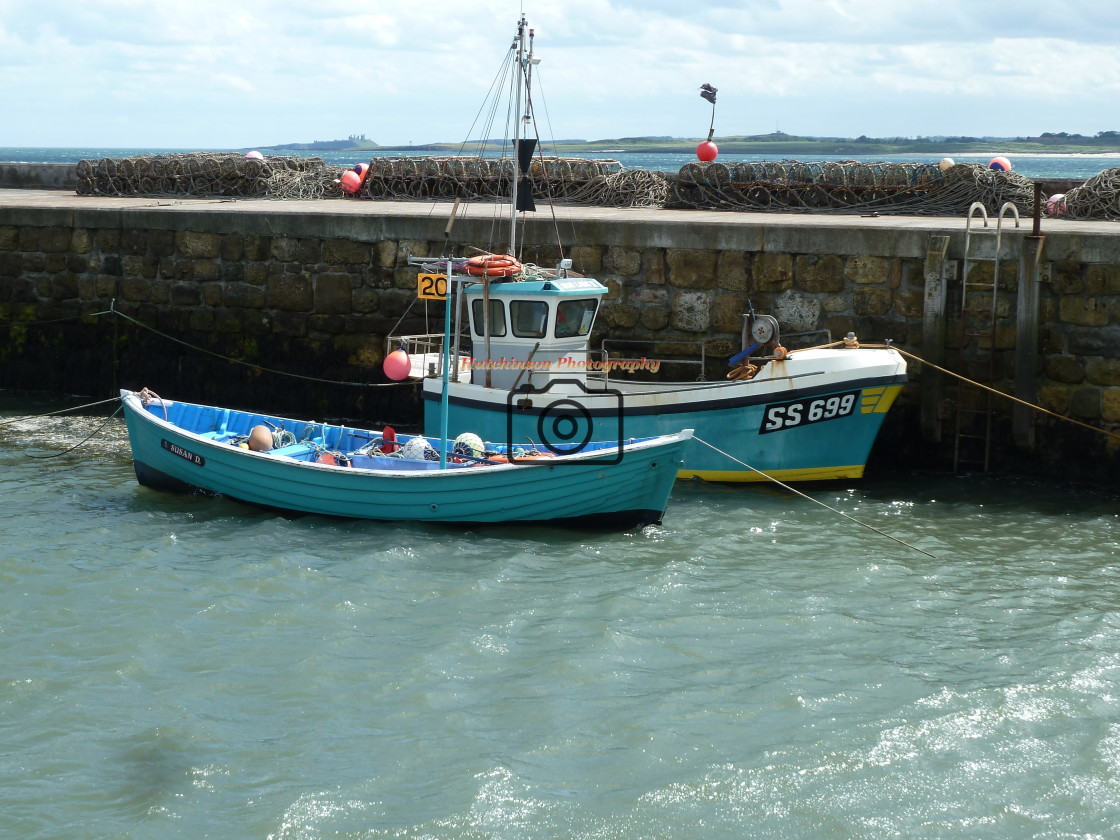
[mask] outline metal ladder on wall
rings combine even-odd
[[[961,279],[960,342],[960,374],[971,380],[991,387],[995,381],[997,373],[996,361],[997,323],[999,315],[999,289],[1004,217],[1013,214],[1017,229],[1020,222],[1018,208],[1011,202],[1004,203],[1000,209],[994,228],[989,227],[988,213],[982,203],[974,202],[969,209],[966,221]],[[990,469],[993,428],[993,394],[958,380],[956,385],[953,461],[954,472],[958,472],[965,463],[980,467],[986,472]],[[973,251],[975,234],[994,238],[994,256],[978,258]],[[978,263],[991,263],[991,279],[984,277],[975,280],[970,277],[972,266]],[[983,219],[983,227],[974,229],[972,222],[978,215]]]

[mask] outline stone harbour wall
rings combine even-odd
[[[86,203],[69,196],[50,205],[0,203],[0,387],[45,390],[104,397],[118,387],[147,387],[170,396],[322,416],[419,421],[416,385],[389,384],[379,369],[388,336],[442,330],[442,304],[416,300],[416,268],[407,264],[408,255],[439,255],[447,244],[485,243],[495,224],[480,213],[459,220],[452,239],[444,238],[446,215],[416,204],[320,202],[310,211],[300,202],[173,202],[166,205],[107,199]],[[604,282],[610,288],[596,329],[600,338],[648,341],[648,355],[682,359],[704,348],[706,379],[723,378],[726,357],[738,350],[746,307],[776,316],[785,333],[828,330],[835,340],[853,331],[864,344],[891,341],[922,358],[962,372],[979,357],[985,374],[969,374],[1051,410],[1106,429],[1120,428],[1120,243],[1106,223],[1054,224],[1033,240],[1028,221],[1002,238],[994,336],[969,336],[970,316],[962,317],[963,220],[873,218],[659,211],[574,211],[560,227],[577,270]],[[898,464],[943,465],[954,443],[955,382],[911,359],[911,384],[888,419],[877,455]],[[1109,437],[1038,415],[1022,420],[1012,436],[1013,406],[997,399],[996,463],[1083,465],[1072,473],[1097,475],[1115,463],[1115,449]],[[561,257],[553,226],[538,217],[524,229],[524,259],[551,266]],[[991,281],[995,265],[991,242],[980,242],[969,259],[969,282]],[[1032,288],[1038,319],[1024,321],[1020,289]],[[991,290],[977,295],[984,306],[991,304]],[[823,344],[820,333],[804,340]]]

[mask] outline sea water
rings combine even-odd
[[[61,840],[92,838],[347,838],[588,838],[1106,838],[1120,835],[1120,494],[1115,487],[1071,487],[1005,477],[881,471],[862,480],[806,487],[810,501],[776,487],[678,483],[662,526],[615,532],[539,527],[449,527],[282,516],[223,499],[158,493],[136,485],[120,416],[38,416],[60,404],[0,395],[0,837]],[[903,541],[897,543],[819,503]]]
[[[1120,167],[1120,152],[1097,154],[1013,154],[1011,158],[1015,172],[1032,179],[1089,179],[1105,170]],[[83,159],[122,158],[140,155],[168,154],[198,151],[231,151],[227,150],[89,148],[9,148],[0,148],[0,161],[47,163],[75,163]],[[654,171],[677,172],[685,164],[696,161],[695,155],[688,153],[663,153],[621,152],[604,147],[603,151],[563,154],[572,157],[618,160],[626,169],[642,169]],[[346,168],[376,157],[427,156],[432,152],[374,150],[346,151],[268,150],[267,155],[289,155],[321,157],[328,164]],[[911,153],[887,155],[814,155],[803,159],[817,162],[847,161],[938,164],[941,154],[921,156]],[[720,162],[748,161],[779,161],[791,159],[791,155],[771,154],[731,155],[720,156]],[[953,154],[953,159],[960,163],[979,163],[988,165],[994,153]]]

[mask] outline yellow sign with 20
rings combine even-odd
[[[421,299],[434,300],[445,300],[447,293],[447,277],[443,274],[426,274],[422,273],[418,274],[417,291],[417,297]]]

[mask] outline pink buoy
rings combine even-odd
[[[1048,215],[1063,215],[1066,211],[1065,194],[1059,193],[1050,196],[1046,203],[1046,210]]]
[[[407,377],[411,371],[411,361],[406,351],[399,349],[392,352],[386,356],[383,362],[383,370],[386,376],[391,380],[398,381]]]
[[[711,162],[718,156],[718,146],[709,140],[705,140],[698,145],[696,151],[697,158],[703,162]]]
[[[990,161],[989,168],[998,171],[1012,171],[1012,165],[1008,158],[1001,156],[997,156]]]
[[[245,156],[246,159],[257,160],[263,160],[264,158],[263,154],[258,151],[254,150],[246,153]]]

